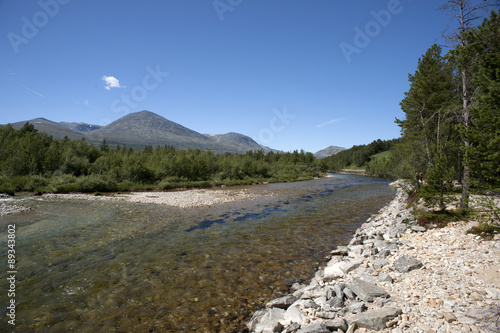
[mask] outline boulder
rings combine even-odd
[[[373,264],[373,268],[378,269],[382,268],[387,265],[389,265],[389,262],[386,260],[382,258],[380,258],[376,260],[375,261]]]
[[[292,323],[291,325],[286,328],[286,329],[281,332],[282,333],[291,333],[296,332],[299,328],[300,330],[300,325],[297,323]]]
[[[365,273],[360,273],[358,276],[364,280],[368,282],[388,282],[392,283],[393,281],[393,279],[389,274],[385,273],[381,274],[376,276]]]
[[[352,302],[347,308],[348,311],[355,314],[360,313],[367,309],[367,308],[363,302]]]
[[[348,249],[346,246],[338,246],[337,249],[332,251],[331,254],[334,256],[345,256],[347,255],[349,250]]]
[[[421,226],[412,226],[411,229],[412,231],[421,232],[425,232],[426,230],[426,228]]]
[[[341,308],[345,307],[344,306],[343,298],[336,297],[332,297],[334,298],[329,299],[327,303],[330,307],[338,309]]]
[[[403,312],[399,309],[388,307],[380,309],[372,310],[362,313],[356,315],[348,319],[349,326],[355,325],[359,328],[366,328],[372,330],[381,330],[386,328],[386,323],[396,317]]]
[[[291,305],[297,300],[294,296],[290,295],[289,295],[275,299],[271,301],[266,304],[266,308],[277,308],[286,309]]]
[[[328,281],[339,277],[343,277],[344,275],[357,268],[363,263],[363,259],[362,258],[358,260],[346,261],[344,261],[338,262],[328,266],[324,269],[324,279]]]
[[[284,318],[285,310],[276,308],[274,308],[269,310],[261,317],[259,321],[255,326],[255,333],[270,333],[281,332],[284,328],[282,323],[285,319]]]
[[[339,319],[331,320],[326,320],[324,323],[327,328],[333,331],[338,331],[339,329],[343,331],[344,332],[348,329],[348,325],[345,319],[343,318],[337,318]]]
[[[355,295],[353,294],[352,290],[347,287],[346,287],[342,290],[344,294],[348,299],[355,299]]]
[[[254,332],[256,327],[256,326],[261,319],[267,312],[262,310],[260,310],[255,312],[250,320],[247,324],[247,328],[248,328],[250,332]]]
[[[408,272],[415,269],[421,268],[423,265],[419,260],[412,256],[406,255],[401,256],[403,257],[398,258],[394,264],[394,268],[395,267],[397,271],[402,272],[400,273]]]
[[[318,318],[329,319],[335,319],[337,315],[336,314],[335,312],[325,311],[320,311],[316,313],[316,315]]]
[[[331,333],[331,332],[324,324],[320,322],[316,322],[316,323],[311,324],[298,330],[297,333]]]
[[[381,297],[385,297],[389,296],[387,292],[381,288],[369,282],[367,282],[359,278],[354,278],[349,286],[350,289],[362,300],[368,302],[373,302],[376,298]]]
[[[294,323],[303,324],[305,320],[307,317],[299,308],[295,306],[290,306],[286,311],[283,316],[285,321]]]
[[[324,270],[324,279],[327,280],[331,280],[340,277],[344,276],[345,272],[344,270],[347,265],[347,262],[343,261],[336,263],[332,265],[327,266]]]

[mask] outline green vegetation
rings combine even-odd
[[[349,149],[341,151],[320,161],[323,168],[327,170],[336,171],[352,168],[353,169],[366,168],[366,173],[371,175],[390,178],[396,176],[394,172],[394,160],[391,151],[396,143],[400,141],[399,139],[384,141],[379,139],[367,145],[354,146]]]
[[[441,47],[433,45],[420,57],[415,73],[409,75],[410,86],[400,104],[404,115],[404,119],[395,119],[401,130],[402,138],[389,141],[375,141],[368,145],[356,146],[325,159],[323,163],[326,169],[339,170],[352,166],[366,169],[366,173],[379,176],[407,179],[415,185],[417,198],[423,198],[427,207],[435,209],[437,214],[449,220],[452,213],[445,211],[448,204],[460,197],[460,208],[469,209],[469,193],[499,192],[500,183],[500,13],[494,11],[476,28],[469,26],[476,12],[456,12],[454,15],[471,15],[461,20],[469,25],[461,27],[454,36],[457,46],[444,56]],[[487,201],[474,203],[475,218],[481,221],[481,230],[491,232],[500,230],[498,207],[491,203],[491,195]],[[428,220],[440,220],[433,216]]]
[[[265,154],[261,151],[249,151],[244,154],[216,154],[198,149],[178,150],[168,146],[147,147],[142,151],[135,151],[129,148],[119,146],[112,151],[104,140],[100,149],[84,140],[58,140],[36,131],[32,125],[26,123],[19,131],[8,125],[0,127],[0,192],[11,193],[20,191],[43,192],[80,192],[97,193],[111,191],[166,189],[189,187],[206,187],[220,185],[238,185],[264,182],[293,181],[310,179],[319,176],[320,169],[312,153],[294,151],[290,153],[276,153],[272,152]]]
[[[500,223],[498,208],[491,196],[483,196],[481,200],[474,202],[474,209],[469,211],[470,192],[481,194],[499,187],[500,181],[500,18],[499,12],[492,12],[489,18],[476,28],[462,29],[457,36],[458,45],[445,56],[441,55],[442,49],[434,44],[419,60],[415,74],[409,76],[410,88],[401,103],[406,118],[395,122],[401,127],[402,136],[401,141],[395,146],[394,154],[401,157],[397,172],[398,176],[412,180],[416,186],[416,195],[424,199],[427,206],[435,208],[437,214],[450,215],[446,210],[447,204],[458,199],[456,194],[460,193],[460,207],[469,213],[471,217],[480,222],[479,230],[483,233],[498,232]],[[418,182],[420,173],[423,177],[423,183]]]

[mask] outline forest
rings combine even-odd
[[[368,145],[356,146],[327,158],[323,162],[330,169],[341,169],[349,166],[364,167],[369,174],[408,179],[417,185],[417,177],[424,178],[423,186],[419,187],[419,194],[427,199],[430,204],[437,204],[444,209],[447,199],[446,194],[457,190],[457,183],[461,194],[460,206],[467,209],[471,191],[478,193],[497,191],[500,186],[500,35],[499,11],[492,11],[489,17],[476,27],[470,26],[479,8],[469,8],[469,14],[460,17],[463,24],[457,32],[448,37],[456,45],[446,55],[438,44],[433,45],[420,57],[415,73],[409,75],[409,88],[400,104],[405,118],[394,120],[401,130],[401,138],[388,141],[377,140]],[[457,0],[447,2],[447,10],[458,10],[454,6],[465,3]]]
[[[293,181],[310,179],[320,176],[320,169],[313,154],[304,152],[278,153],[270,152],[265,154],[261,151],[249,151],[245,154],[217,154],[197,149],[179,150],[169,146],[147,147],[140,152],[120,145],[112,151],[104,140],[99,148],[83,140],[57,140],[43,133],[38,133],[32,124],[26,123],[21,129],[15,130],[9,125],[0,127],[0,192],[11,193],[20,191],[43,192],[91,192],[162,189],[189,187],[204,187],[220,185],[237,185],[264,182]]]

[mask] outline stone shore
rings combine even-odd
[[[0,217],[3,216],[15,214],[31,210],[31,208],[24,206],[20,205],[16,205],[0,203]]]
[[[464,222],[449,224],[445,228],[428,230],[417,225],[411,209],[406,208],[407,196],[402,181],[391,184],[398,187],[395,199],[358,229],[348,246],[340,246],[332,252],[332,257],[325,267],[317,271],[315,276],[308,285],[294,284],[295,293],[270,301],[265,309],[257,311],[247,325],[250,332],[260,333],[275,332],[291,333],[370,332],[389,332],[393,333],[412,332],[500,332],[500,235],[496,235],[491,241],[466,233],[470,226]]]
[[[261,196],[246,190],[218,190],[197,189],[193,190],[186,190],[162,192],[144,192],[118,193],[110,195],[99,195],[99,196],[87,194],[45,194],[41,197],[52,199],[83,200],[122,201],[137,203],[150,204],[165,205],[184,208],[207,206],[215,205],[235,201],[252,199]]]
[[[31,208],[26,206],[7,203],[0,203],[0,217],[4,216],[9,215],[20,213],[22,212],[31,210]],[[8,195],[0,193],[0,199],[7,199],[12,198]]]

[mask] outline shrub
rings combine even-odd
[[[90,175],[92,176],[83,176],[79,178],[77,184],[79,192],[83,192],[87,193],[92,192],[110,192],[115,191],[119,188],[116,183],[108,177],[104,176]]]

